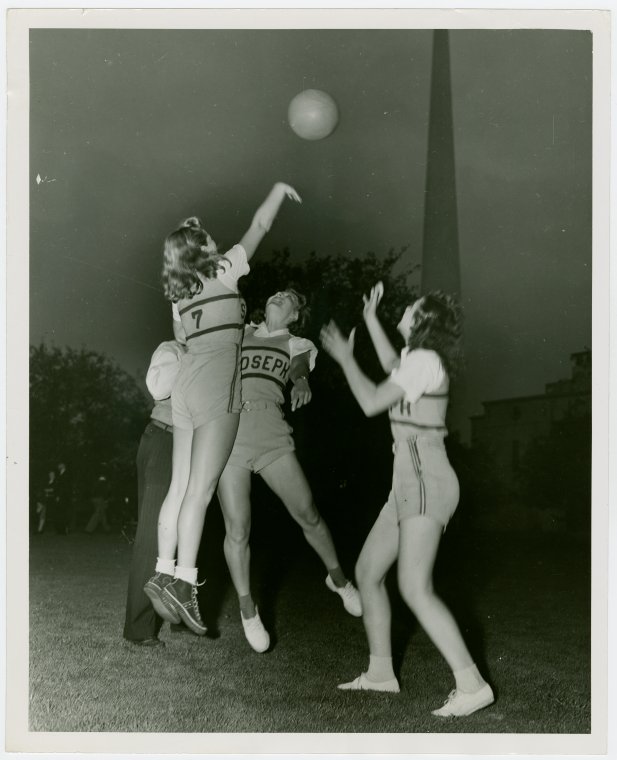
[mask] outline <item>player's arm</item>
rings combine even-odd
[[[172,307],[173,331],[175,340],[184,345],[187,343],[186,334],[183,326],[181,320],[177,303],[173,302]]]
[[[363,296],[364,304],[363,314],[366,326],[384,372],[388,374],[400,364],[400,358],[390,342],[377,316],[377,307],[383,295],[383,284],[379,281],[371,290],[369,296]]]
[[[257,210],[252,220],[251,225],[243,237],[240,242],[246,253],[247,260],[250,260],[264,236],[269,230],[285,197],[301,203],[301,198],[292,186],[282,182],[278,182],[273,187],[266,199]]]
[[[289,378],[293,385],[291,392],[291,409],[293,411],[309,403],[312,398],[312,394],[308,380],[310,369],[310,351],[305,351],[307,352],[294,356],[291,362]]]
[[[389,380],[377,385],[364,375],[353,356],[354,338],[355,331],[353,329],[347,341],[333,321],[321,330],[321,342],[325,349],[342,368],[350,388],[365,415],[371,417],[376,415],[388,409],[405,395],[405,391],[400,387]]]
[[[186,344],[186,334],[181,321],[173,320],[173,330],[175,339],[180,343]]]

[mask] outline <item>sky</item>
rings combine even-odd
[[[343,256],[407,247],[403,265],[421,264],[432,37],[431,30],[83,30],[43,29],[30,31],[30,341],[102,350],[132,373],[143,373],[157,343],[172,336],[168,305],[162,297],[159,278],[163,238],[186,216],[198,214],[221,246],[231,245],[241,237],[260,202],[277,179],[292,183],[304,198],[301,206],[287,203],[258,255],[287,246],[298,259],[313,251]],[[450,50],[462,301],[465,308],[468,414],[481,413],[481,401],[542,393],[545,383],[570,376],[569,354],[591,346],[591,172],[592,38],[585,31],[501,30],[457,30],[450,33]],[[301,141],[287,125],[287,106],[297,93],[309,87],[327,91],[339,105],[340,123],[332,135],[321,141]]]

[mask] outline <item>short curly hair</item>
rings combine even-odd
[[[310,309],[307,298],[302,294],[292,287],[287,287],[284,292],[291,294],[295,300],[298,313],[296,320],[288,325],[288,329],[292,332],[296,332],[300,333],[304,330],[308,323],[310,318]]]
[[[453,296],[437,289],[428,293],[419,299],[419,307],[415,314],[413,325],[408,343],[410,349],[421,348],[433,350],[438,354],[448,374],[453,375],[459,371],[462,363],[462,348],[461,344],[462,330],[462,308],[458,302]]]

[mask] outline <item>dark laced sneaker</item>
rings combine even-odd
[[[165,620],[171,623],[180,623],[180,617],[171,604],[166,601],[167,599],[164,594],[165,588],[174,581],[174,576],[161,572],[157,572],[154,576],[147,581],[144,587],[144,591],[150,600],[157,614]]]
[[[171,605],[175,611],[185,624],[189,628],[196,634],[202,636],[208,631],[202,620],[199,609],[197,597],[197,586],[203,584],[192,584],[180,579],[175,579],[172,583],[168,584],[165,588],[164,592],[166,603]]]

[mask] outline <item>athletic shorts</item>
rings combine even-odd
[[[392,487],[387,501],[382,511],[387,512],[397,524],[407,518],[417,516],[427,516],[437,521],[445,528],[455,511],[459,500],[459,481],[448,459],[443,438],[412,437],[395,443]]]
[[[241,380],[239,368],[240,347],[233,344],[214,345],[206,351],[192,353],[188,351],[182,358],[179,373],[171,395],[173,425],[185,429],[194,429],[227,413],[239,413],[241,408]]]
[[[285,420],[282,412],[278,406],[268,401],[267,407],[264,402],[253,402],[255,408],[251,408],[251,401],[246,401],[243,405],[239,426],[232,452],[227,464],[247,469],[253,472],[258,472],[286,454],[294,452],[295,448],[294,442],[291,436],[293,429]]]

